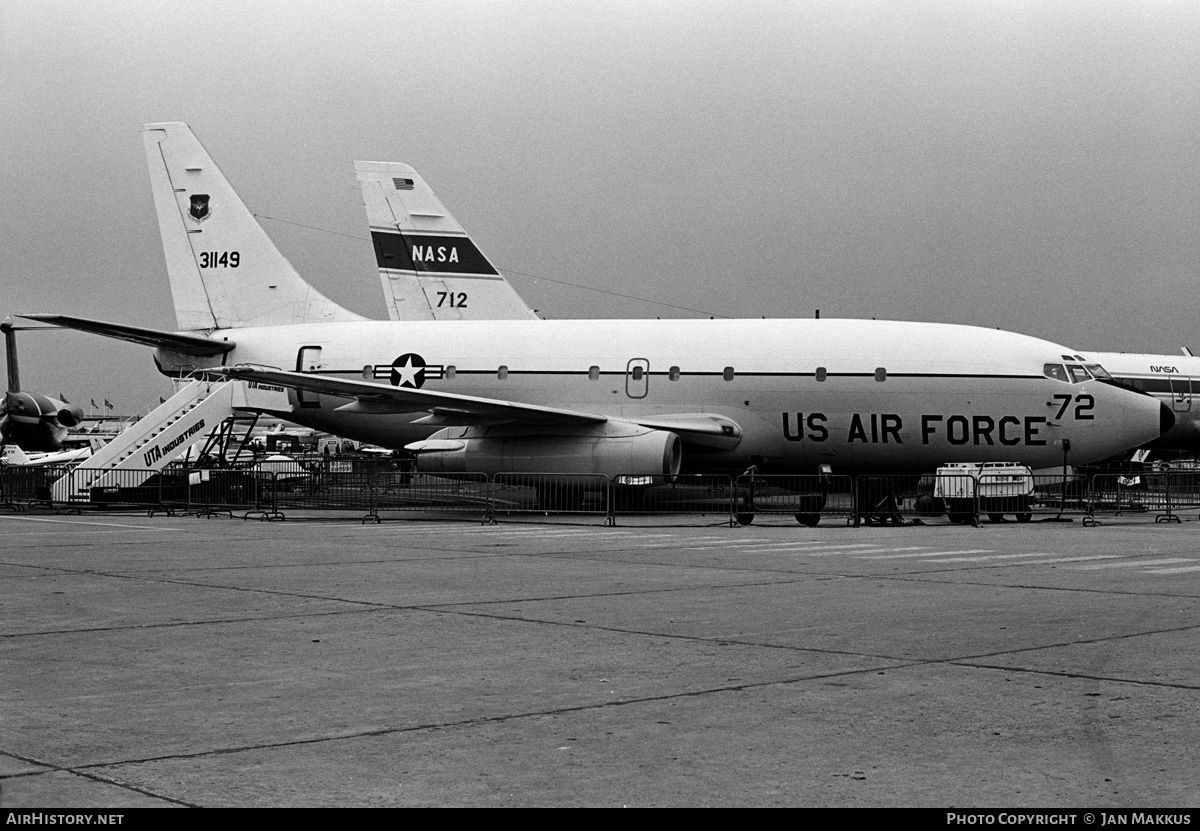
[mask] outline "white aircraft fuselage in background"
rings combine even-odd
[[[1150,447],[1156,449],[1186,451],[1200,454],[1200,357],[1189,355],[1084,352],[1079,354],[1090,362],[1099,362],[1118,381],[1154,396],[1171,408],[1175,418],[1175,425],[1159,438],[1150,443]]]

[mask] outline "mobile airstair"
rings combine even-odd
[[[73,502],[88,501],[93,488],[114,487],[135,487],[142,484],[224,420],[234,414],[234,405],[244,397],[241,381],[214,381],[196,380],[184,386],[172,397],[120,434],[82,464],[55,482],[51,491],[54,502]]]

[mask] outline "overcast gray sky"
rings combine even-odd
[[[1200,3],[1147,0],[856,2],[642,2],[262,2],[0,2],[0,314],[51,311],[171,329],[174,320],[139,131],[146,121],[187,121],[265,228],[304,277],[333,299],[368,316],[386,318],[351,162],[362,158],[411,163],[533,307],[549,318],[693,316],[677,307],[740,317],[865,317],[952,322],[1011,329],[1083,349],[1177,353],[1181,344],[1200,350],[1195,330],[1200,242]],[[74,333],[27,333],[20,336],[23,386],[84,402],[105,397],[132,413],[170,391],[144,348]],[[563,281],[665,305],[563,286]]]

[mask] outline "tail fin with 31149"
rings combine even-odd
[[[143,132],[157,216],[179,328],[183,330],[208,330],[311,322],[363,320],[361,316],[342,308],[306,283],[274,245],[187,125],[172,122],[145,125]]]

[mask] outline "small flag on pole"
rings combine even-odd
[[[111,402],[107,399],[105,399],[104,402],[105,407],[109,410],[113,410],[113,406]]]

